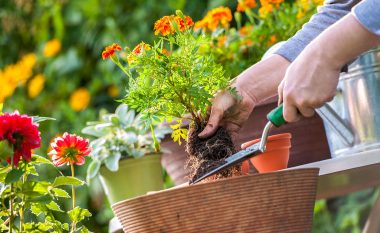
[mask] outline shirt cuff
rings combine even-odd
[[[380,2],[377,0],[363,0],[363,1],[356,5],[352,10],[352,12],[355,17],[363,27],[364,27],[369,31],[375,34],[380,36]]]

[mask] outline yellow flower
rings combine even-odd
[[[0,81],[1,85],[0,98],[0,102],[4,102],[6,98],[12,95],[16,87],[16,86],[12,81],[11,77],[10,76],[6,76],[3,74],[5,73],[0,71]]]
[[[45,46],[43,50],[43,55],[46,57],[52,57],[56,55],[61,49],[61,43],[58,39],[54,39],[49,41],[48,41]]]
[[[119,95],[120,91],[118,87],[119,86],[113,85],[112,85],[108,87],[107,91],[109,96],[114,97],[120,96]]]
[[[30,53],[23,56],[16,64],[12,64],[8,65],[2,70],[0,70],[0,83],[1,87],[0,96],[0,102],[2,102],[8,97],[12,96],[17,86],[22,85],[32,76],[33,70],[37,60],[35,54]]]
[[[296,17],[298,18],[296,19],[300,19],[304,17],[305,15],[305,11],[303,10],[299,10]]]
[[[71,94],[69,102],[70,105],[73,110],[78,112],[82,110],[86,109],[90,102],[91,97],[89,91],[85,88],[79,88]]]
[[[28,89],[28,94],[30,98],[34,98],[39,95],[41,91],[42,91],[44,87],[45,79],[44,75],[40,74],[38,74],[29,82]]]
[[[272,12],[273,10],[273,5],[269,4],[264,4],[260,7],[259,12],[259,16],[262,18],[266,18],[268,14]]]
[[[320,6],[324,4],[324,0],[312,0],[314,4],[314,5],[319,6]]]

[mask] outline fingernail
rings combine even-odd
[[[242,150],[244,148],[246,144],[244,143],[242,144],[241,145]]]

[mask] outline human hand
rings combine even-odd
[[[272,55],[266,59],[252,66],[238,76],[232,86],[235,87],[241,98],[239,101],[232,95],[226,91],[221,92],[216,95],[213,100],[209,120],[205,128],[199,135],[199,137],[204,138],[212,136],[220,126],[226,128],[233,140],[237,137],[238,132],[251,113],[256,104],[275,95],[277,90],[278,85],[284,76],[286,69],[290,63],[284,58],[278,55]]]
[[[310,43],[290,66],[286,72],[285,77],[278,88],[279,102],[283,101],[284,105],[284,119],[288,122],[293,122],[299,119],[301,115],[308,117],[314,115],[314,109],[322,106],[325,102],[329,101],[334,97],[341,67],[351,61],[362,53],[380,44],[380,36],[372,33],[362,26],[352,14],[349,14],[327,29]]]
[[[239,100],[228,91],[223,91],[218,93],[214,98],[212,102],[212,105],[208,122],[205,128],[199,135],[200,138],[206,138],[212,136],[216,132],[219,127],[224,127],[230,134],[233,139],[236,138],[238,132],[243,124],[248,118],[253,109],[257,102],[256,98],[251,95],[247,93],[242,89],[235,85],[236,90],[240,98]]]
[[[327,59],[320,58],[316,51],[305,51],[305,53],[301,53],[299,57],[291,64],[287,70],[284,78],[278,87],[279,103],[283,102],[283,115],[286,122],[294,122],[299,120],[301,116],[308,117],[313,116],[315,112],[314,109],[321,107],[325,103],[332,100],[335,95],[339,78],[340,68]]]

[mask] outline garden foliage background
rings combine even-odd
[[[198,22],[210,9],[220,6],[226,6],[235,11],[238,2],[234,0],[127,0],[82,0],[78,1],[60,0],[0,0],[0,103],[4,102],[4,110],[10,112],[15,110],[32,115],[52,117],[55,121],[41,123],[40,128],[44,142],[39,154],[46,155],[50,140],[60,132],[80,133],[87,121],[97,120],[100,109],[114,110],[118,104],[115,100],[122,98],[126,80],[122,72],[110,62],[106,62],[101,59],[101,53],[104,47],[114,42],[124,45],[132,46],[142,41],[152,42],[154,22],[163,16],[173,14],[178,8]],[[262,41],[241,40],[239,46],[232,43],[229,48],[221,46],[213,51],[232,77],[258,60],[263,52],[275,42],[286,39],[298,29],[307,20],[308,16],[301,15],[298,8],[283,8],[290,11],[284,15],[293,15],[292,19],[284,18],[280,13],[277,19],[267,19],[267,26],[256,32],[262,34]],[[376,190],[367,190],[346,197],[317,202],[315,210],[314,228],[313,232],[360,232],[367,214],[376,194]],[[84,208],[89,208],[94,215],[86,225],[95,232],[107,232],[107,226],[112,214],[98,182],[94,180],[89,187],[82,187],[79,193],[78,202]],[[218,37],[217,44],[224,44],[228,37]],[[86,166],[81,166],[80,175],[85,178]],[[249,21],[249,17],[242,15],[242,22]],[[301,13],[310,15],[315,11],[314,7],[311,11]],[[308,4],[308,0],[300,0],[300,4]],[[43,172],[48,178],[50,171]],[[233,37],[236,33],[232,32],[229,36]],[[232,21],[233,26],[237,26],[235,21]],[[172,185],[168,180],[167,186]],[[68,174],[68,170],[62,170]]]

